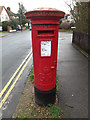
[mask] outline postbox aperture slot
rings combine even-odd
[[[54,34],[54,30],[39,30],[38,33],[38,35],[53,35]]]
[[[51,55],[51,41],[49,40],[45,41],[41,41],[41,57],[50,57]]]

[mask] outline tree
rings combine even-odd
[[[78,2],[75,0],[73,0],[74,5],[73,3],[71,7],[71,4],[69,4],[65,3],[68,5],[70,9],[70,11],[73,16],[73,18],[75,22],[74,26],[76,27],[76,31],[78,31],[84,33],[88,33],[88,3],[90,2]]]
[[[26,10],[22,3],[19,3],[19,5],[18,15],[19,19],[19,24],[24,26],[26,24],[24,23],[29,23],[29,21],[30,20],[26,19],[25,14]]]
[[[13,27],[12,28],[12,29],[16,29],[16,28],[19,23],[18,19],[16,18],[11,18],[9,22],[9,26]]]

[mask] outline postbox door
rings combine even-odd
[[[41,86],[39,87],[43,86],[42,87],[43,90],[48,89],[50,89],[55,88],[56,82],[56,74],[57,60],[57,55],[56,57],[57,53],[55,52],[58,52],[54,49],[57,49],[57,45],[55,45],[54,40],[54,39],[49,40],[51,39],[47,39],[45,40],[41,40],[40,43],[40,65],[42,66],[41,71],[39,75],[39,78]]]

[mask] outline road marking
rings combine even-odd
[[[18,68],[10,79],[3,89],[0,93],[0,99],[4,93],[14,78],[20,69],[27,59],[31,53],[33,51],[30,51],[30,52],[26,57]]]
[[[3,99],[0,103],[0,110],[7,99],[9,95],[14,87],[19,78],[23,72],[25,68],[30,60],[32,56],[32,53],[26,62],[17,76],[15,80],[6,94]]]

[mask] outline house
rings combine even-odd
[[[7,7],[7,10],[4,6],[0,6],[0,30],[1,32],[3,28],[4,31],[8,30],[9,31],[12,29],[11,26],[7,26],[7,30],[6,27],[2,28],[4,26],[2,26],[2,22],[4,22],[5,21],[4,25],[5,24],[7,24],[6,20],[7,21],[9,21],[9,22],[13,19],[19,18],[17,16],[17,14],[13,13],[10,8],[11,7]]]
[[[11,20],[10,19],[9,15],[5,7],[4,6],[0,6],[0,22],[7,21]]]
[[[72,14],[65,14],[64,18],[62,18],[62,22],[65,22],[74,23],[74,20]]]
[[[65,29],[75,29],[71,27],[73,27],[75,22],[74,21],[72,14],[71,13],[69,14],[65,14],[64,18],[61,19],[62,23],[61,21],[60,28]]]

